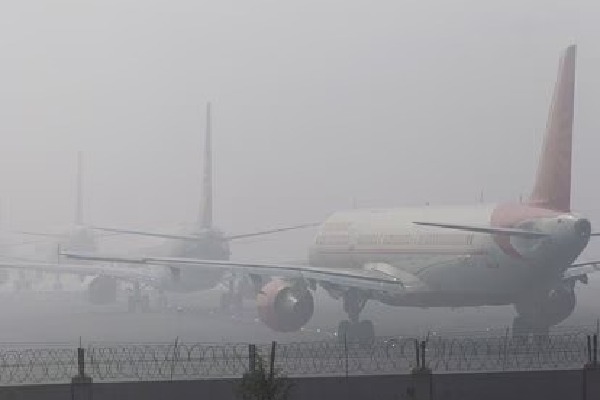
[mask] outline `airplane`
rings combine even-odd
[[[577,282],[587,283],[587,274],[598,270],[600,262],[574,263],[594,234],[589,220],[571,209],[571,157],[574,104],[576,46],[571,45],[561,56],[536,178],[531,195],[521,203],[440,207],[434,206],[382,209],[359,209],[335,212],[321,224],[308,254],[308,265],[289,265],[174,257],[88,255],[74,252],[61,253],[71,259],[134,263],[145,265],[176,265],[182,273],[211,268],[248,274],[256,288],[258,315],[262,322],[275,331],[286,332],[298,330],[308,322],[314,311],[313,293],[319,286],[335,299],[340,299],[348,319],[339,322],[337,336],[349,340],[371,340],[375,334],[372,322],[359,317],[368,300],[395,306],[436,307],[461,307],[495,305],[513,305],[517,314],[513,322],[513,335],[546,335],[551,327],[571,315],[576,303],[575,286]]]
[[[117,287],[119,282],[127,282],[133,286],[133,292],[128,299],[128,309],[146,311],[150,310],[150,296],[143,289],[148,288],[156,290],[159,294],[159,307],[164,308],[167,302],[166,292],[195,292],[213,289],[223,284],[227,285],[228,290],[221,295],[221,309],[240,308],[249,283],[242,275],[212,268],[183,271],[176,265],[168,265],[152,268],[127,267],[122,269],[106,266],[98,269],[87,266],[36,263],[32,262],[14,266],[22,270],[33,269],[40,271],[59,273],[75,273],[83,277],[88,276],[92,277],[87,289],[88,299],[91,303],[100,305],[114,303],[117,297]],[[127,234],[166,239],[172,242],[159,247],[152,252],[172,257],[199,257],[217,260],[229,260],[231,241],[317,226],[313,223],[296,225],[240,234],[228,235],[213,225],[212,139],[211,104],[206,105],[206,129],[204,151],[204,166],[202,182],[203,189],[198,218],[189,231],[178,233],[165,233],[89,225],[83,224],[82,187],[82,161],[79,155],[78,182],[78,197],[75,229],[70,232],[75,234],[68,237],[72,240],[63,241],[60,251],[69,251],[93,253],[97,250],[92,230],[103,231],[105,235],[120,235]],[[60,235],[32,232],[26,233],[60,239],[64,237]],[[0,268],[10,268],[9,263],[0,264]]]
[[[25,241],[24,244],[28,243],[34,246],[36,256],[32,257],[24,257],[14,260],[15,264],[22,264],[26,265],[30,263],[43,262],[58,262],[58,256],[56,250],[57,246],[65,250],[76,251],[95,252],[98,247],[96,234],[84,221],[84,194],[83,190],[84,182],[84,173],[83,175],[84,164],[83,151],[77,152],[77,170],[76,201],[75,214],[73,223],[54,232],[46,232],[21,230],[15,233],[27,236],[39,237],[40,239]],[[20,271],[20,275],[15,284],[18,289],[30,289],[34,282],[38,282],[43,278],[40,272],[35,277],[24,275],[24,271]],[[52,287],[56,290],[62,290],[63,284],[59,274],[55,274],[55,280]]]
[[[83,181],[84,177],[83,170],[84,166],[83,155],[83,151],[77,152],[77,170],[76,201],[75,216],[72,224],[65,228],[61,229],[63,232],[45,232],[21,230],[18,233],[29,236],[34,236],[48,239],[32,242],[38,245],[36,251],[37,253],[42,255],[43,259],[49,261],[55,261],[57,257],[56,250],[56,244],[60,244],[61,248],[65,250],[92,252],[97,251],[97,242],[95,233],[84,221],[84,206]]]

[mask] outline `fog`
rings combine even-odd
[[[599,6],[595,1],[388,1],[368,2],[351,0],[286,2],[264,1],[120,1],[27,0],[0,4],[0,132],[3,145],[0,151],[0,192],[3,229],[53,230],[73,223],[75,209],[76,151],[85,152],[85,220],[96,225],[162,229],[197,219],[200,195],[205,102],[213,103],[215,224],[228,233],[239,233],[292,224],[320,221],[333,211],[353,207],[476,203],[482,194],[486,202],[516,200],[531,190],[560,52],[568,44],[578,43],[575,135],[573,165],[573,205],[600,227],[596,166],[600,124],[596,111],[600,92],[600,54],[597,49]],[[304,258],[314,229],[234,244],[233,259],[295,260]],[[138,246],[138,240],[120,238],[107,240],[107,246]],[[583,258],[600,257],[600,246],[592,242]]]

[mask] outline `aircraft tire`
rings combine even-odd
[[[518,316],[513,319],[512,334],[513,338],[526,338],[529,334],[529,328],[526,322],[525,318],[521,317],[522,316]]]
[[[158,300],[158,306],[159,310],[163,311],[167,310],[168,306],[168,300],[166,295],[162,294],[160,294]]]
[[[231,297],[229,293],[223,293],[221,294],[220,303],[220,310],[223,311],[227,311],[230,309],[231,303]]]
[[[371,343],[375,338],[375,333],[374,326],[371,320],[362,320],[357,325],[358,335],[358,339],[362,342],[367,343]]]
[[[359,322],[353,323],[347,320],[344,320],[339,323],[337,333],[338,339],[341,343],[350,342],[371,343],[375,337],[374,324],[369,320],[364,320]]]
[[[149,295],[146,294],[142,296],[140,300],[140,308],[143,313],[148,313],[150,310],[150,300]]]
[[[128,312],[131,313],[135,313],[137,306],[136,308],[137,302],[135,296],[131,295],[128,298]]]
[[[234,310],[239,311],[243,309],[243,297],[242,293],[235,293],[234,295],[233,293],[231,305]]]

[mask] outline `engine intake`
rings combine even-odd
[[[280,279],[273,279],[262,288],[257,298],[258,315],[262,322],[275,331],[280,332],[293,332],[298,330],[308,322],[312,316],[314,311],[314,303],[313,296],[307,288],[301,286],[293,285]]]

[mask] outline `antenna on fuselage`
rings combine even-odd
[[[208,101],[206,108],[206,129],[205,136],[203,173],[202,188],[202,197],[199,215],[199,224],[202,229],[211,229],[213,224],[213,201],[212,164],[212,138],[211,107],[211,103]]]

